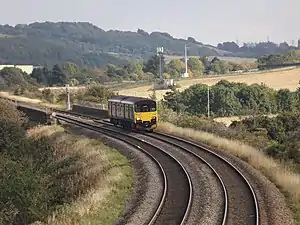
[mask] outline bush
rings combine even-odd
[[[45,137],[33,139],[26,136],[26,131],[23,126],[24,122],[22,115],[8,102],[2,101],[0,113],[0,185],[0,212],[1,224],[28,224],[37,220],[42,220],[59,205],[71,201],[73,197],[69,192],[69,181],[70,174],[76,172],[72,167],[79,158],[75,155],[70,156],[58,160],[55,150],[51,145],[52,141]]]
[[[2,119],[9,122],[15,122],[15,123],[20,125],[24,125],[28,120],[24,113],[21,112],[16,109],[16,106],[15,106],[8,101],[9,100],[0,99],[0,119]]]

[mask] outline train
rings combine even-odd
[[[153,132],[157,127],[158,119],[157,106],[156,101],[148,98],[120,95],[111,97],[108,101],[108,115],[110,122],[116,126],[120,126],[128,130],[146,131]]]

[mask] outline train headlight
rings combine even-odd
[[[156,118],[156,116],[152,116],[152,119],[155,120]]]
[[[141,120],[141,118],[137,117],[136,120]]]

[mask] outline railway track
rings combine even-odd
[[[150,137],[149,142],[152,139],[167,143],[191,154],[195,156],[208,165],[218,177],[222,185],[224,193],[224,199],[225,199],[222,225],[228,224],[251,225],[259,225],[260,221],[258,201],[255,192],[247,178],[236,167],[223,157],[212,151],[194,142],[186,140],[181,138],[158,132],[152,133],[143,133],[143,136]],[[100,121],[96,120],[95,122],[113,126],[111,124],[105,121]]]
[[[159,140],[166,142],[182,149],[196,155],[207,162],[210,166],[214,168],[216,172],[221,178],[224,185],[226,189],[227,195],[227,205],[226,224],[253,225],[259,225],[260,221],[259,216],[259,208],[258,203],[255,192],[250,183],[242,172],[237,169],[234,165],[221,156],[204,147],[192,142],[176,137],[161,133],[154,133],[152,134],[146,134],[146,136]]]
[[[222,211],[224,218],[222,225],[226,224],[253,224],[257,225],[265,219],[259,217],[260,211],[257,199],[254,191],[250,183],[245,176],[225,159],[217,155],[210,150],[193,141],[189,141],[162,133],[157,132],[150,134],[142,134],[156,140],[160,140],[171,145],[176,146],[184,151],[192,152],[208,162],[215,170],[218,173],[222,180],[226,189],[227,197],[227,214],[225,203],[224,206],[224,211]],[[83,115],[80,113],[64,111],[66,110],[48,109],[59,114],[72,115],[75,117],[79,117],[91,120],[95,122],[108,125],[108,123],[104,121],[99,121],[99,118],[92,117],[88,115]],[[161,216],[164,201],[162,196],[162,200],[153,215],[154,215],[146,224],[159,224],[157,219]],[[91,126],[95,127],[92,130],[103,133],[114,138],[122,139],[113,134],[109,134],[102,132],[105,127],[102,127],[100,132],[99,127]],[[188,207],[187,207],[180,223],[169,223],[172,224],[181,224],[183,225],[189,212]],[[145,152],[145,150],[138,145],[132,144],[132,141],[127,140],[123,140],[124,142],[136,147]],[[78,124],[82,122],[78,122],[70,121],[68,122],[73,124],[91,129],[92,128]],[[265,208],[262,202],[262,216]],[[228,165],[227,166],[223,165],[225,161]],[[163,220],[163,224],[169,224]],[[212,158],[219,158],[219,161],[216,160]],[[169,188],[166,184],[164,189]],[[19,101],[12,101],[16,104]],[[116,131],[115,127],[111,128]],[[122,131],[122,135],[124,135],[124,131]],[[236,183],[235,179],[239,179]],[[167,194],[167,191],[163,192]],[[231,167],[231,169],[227,168]]]
[[[80,119],[61,114],[54,115],[59,120],[85,128],[92,130],[122,141],[134,147],[139,149],[149,155],[160,167],[164,182],[164,191],[159,204],[151,219],[144,224],[151,225],[155,224],[174,225],[178,224],[183,225],[187,219],[192,201],[193,192],[191,180],[187,172],[180,162],[171,155],[162,149],[148,142],[139,140],[138,138],[128,135],[123,132],[97,126]]]

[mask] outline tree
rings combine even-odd
[[[211,103],[211,111],[215,113],[216,115],[221,116],[231,116],[240,114],[240,112],[241,106],[238,98],[237,98],[233,89],[224,86],[218,85],[220,86],[213,86],[211,89],[212,102]]]
[[[128,74],[132,74],[137,72],[137,64],[133,62],[131,62],[127,64],[124,66],[124,68],[127,72]]]
[[[184,71],[185,65],[180,59],[172,59],[169,64],[168,66],[169,68],[169,73],[171,76],[172,77],[179,77],[182,72]]]
[[[276,98],[278,109],[278,110],[282,112],[287,111],[296,111],[297,103],[297,96],[288,89],[280,89],[277,93]]]
[[[136,73],[140,78],[143,74],[143,65],[141,63],[137,63],[136,66]]]
[[[48,70],[45,74],[45,70],[47,69],[36,68],[32,70],[31,77],[35,79],[36,79],[37,82],[41,84],[48,84]]]
[[[160,57],[161,56],[155,55],[151,57],[144,66],[144,72],[150,72],[154,74],[155,76],[159,76]],[[161,63],[162,73],[164,72],[165,64],[165,59],[163,55],[161,57]]]
[[[52,69],[52,76],[50,81],[50,85],[54,85],[56,84],[61,85],[65,85],[67,82],[67,77],[65,73],[63,71],[57,63]]]
[[[106,75],[111,78],[111,77],[115,77],[117,75],[116,72],[118,68],[114,65],[112,64],[108,64],[106,67]]]
[[[182,103],[187,106],[186,107],[186,112],[187,112],[193,115],[206,115],[207,111],[207,92],[208,88],[207,85],[199,84],[195,84],[186,89],[182,92],[181,103]]]
[[[62,69],[63,73],[68,77],[68,79],[76,78],[76,75],[81,72],[81,70],[78,66],[77,64],[70,62],[68,62],[63,64]]]
[[[187,64],[188,64],[188,68],[191,70],[194,75],[198,76],[202,75],[205,69],[203,63],[197,58],[191,57],[190,59],[189,57]]]
[[[229,66],[227,62],[220,60],[215,57],[212,61],[211,64],[211,70],[216,74],[225,74],[229,72]]]

